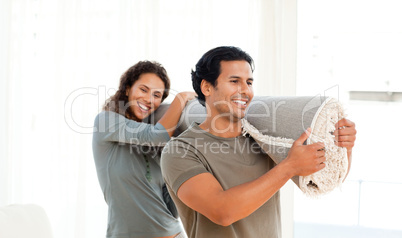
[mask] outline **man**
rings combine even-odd
[[[168,143],[162,154],[162,172],[173,199],[177,206],[185,229],[189,237],[281,237],[279,190],[289,179],[296,175],[305,176],[318,171],[325,167],[325,154],[322,143],[303,145],[304,141],[309,137],[309,129],[295,141],[286,159],[277,165],[263,152],[252,138],[242,136],[241,119],[245,116],[245,112],[253,97],[253,60],[248,54],[238,48],[232,47],[219,47],[209,51],[202,56],[192,74],[193,87],[197,94],[199,101],[207,108],[207,118],[199,125],[195,123],[178,137]],[[340,139],[337,145],[347,147],[350,158],[356,132],[354,123],[346,119],[338,122],[337,128],[344,128],[333,133]]]

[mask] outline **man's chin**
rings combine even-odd
[[[241,119],[245,118],[245,113],[241,113],[233,115],[232,116],[231,118],[233,122],[237,122],[243,120]]]
[[[246,114],[245,110],[241,110],[239,111],[236,113],[235,113],[234,117],[238,118],[240,120],[244,118],[245,118]]]

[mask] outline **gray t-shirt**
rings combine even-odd
[[[162,197],[162,188],[164,181],[161,174],[160,163],[160,152],[155,146],[163,146],[170,138],[164,127],[160,124],[153,125],[129,120],[119,114],[108,111],[102,111],[95,119],[93,138],[93,153],[99,182],[108,206],[108,217],[107,238],[157,237],[173,235],[181,232],[181,225],[179,220],[172,216]],[[148,160],[151,182],[146,178],[147,170],[147,165],[144,155]]]
[[[184,132],[178,137],[170,141],[163,150],[161,163],[162,173],[168,186],[169,191],[177,207],[186,232],[190,238],[220,237],[230,238],[234,237],[243,238],[259,237],[276,238],[281,237],[280,206],[279,191],[268,201],[258,209],[247,217],[236,222],[231,225],[226,227],[215,224],[206,217],[186,206],[177,196],[177,191],[184,182],[197,175],[203,173],[210,173],[218,180],[222,187],[226,190],[230,188],[256,179],[274,167],[274,162],[265,154],[254,140],[250,137],[241,136],[233,138],[222,138],[211,134],[203,130],[194,122],[189,129]]]

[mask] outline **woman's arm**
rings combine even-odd
[[[117,113],[109,111],[103,111],[96,117],[94,127],[94,140],[101,143],[106,141],[113,142],[153,146],[163,146],[170,138],[173,133],[180,118],[182,112],[187,102],[195,97],[195,93],[189,92],[183,92],[178,94],[162,118],[155,125],[131,120]]]
[[[177,126],[177,124],[181,116],[181,114],[185,107],[187,102],[195,98],[196,94],[195,92],[182,92],[178,94],[177,94],[175,98],[171,104],[168,109],[162,117],[158,122],[159,123],[165,128],[171,138]]]

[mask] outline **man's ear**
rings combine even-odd
[[[204,95],[205,96],[210,96],[213,86],[212,87],[211,83],[204,79],[203,79],[201,83],[200,88],[202,92]]]

